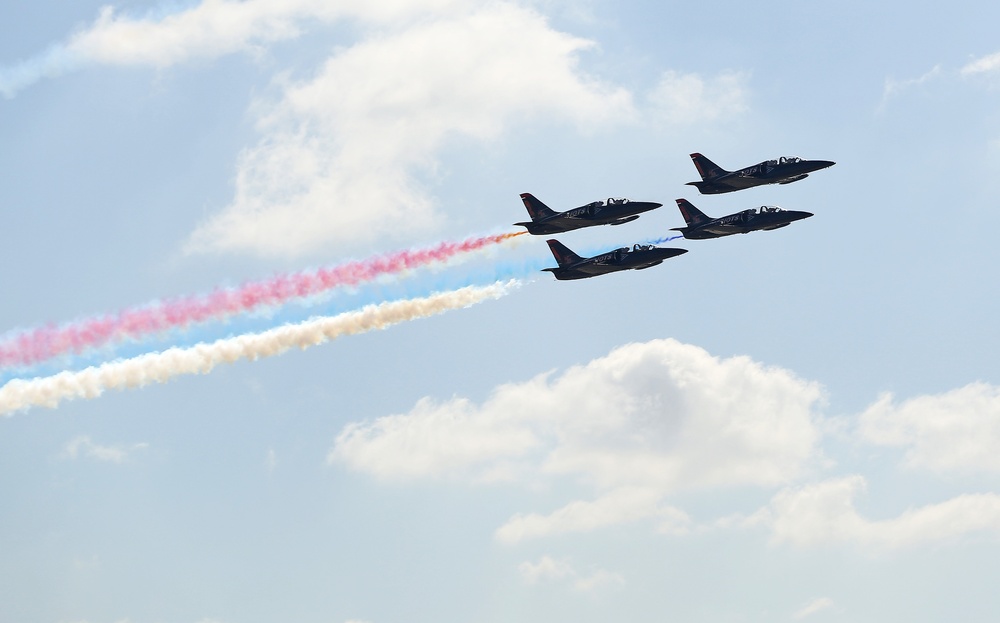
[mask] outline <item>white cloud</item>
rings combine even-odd
[[[205,0],[199,4],[185,10],[169,12],[165,7],[141,17],[116,13],[110,5],[102,8],[96,20],[61,43],[55,44],[45,53],[12,66],[0,67],[0,93],[10,98],[18,91],[45,77],[53,77],[86,65],[99,64],[165,67],[197,59],[210,59],[233,53],[255,51],[268,44],[297,37],[303,25],[309,21],[330,22],[350,18],[376,23],[391,23],[426,12],[468,4],[467,0],[393,0],[374,2],[359,0],[241,0]]]
[[[659,505],[661,497],[680,490],[739,485],[772,486],[791,482],[802,475],[817,457],[818,432],[812,410],[821,400],[820,388],[781,369],[765,367],[743,356],[720,360],[697,347],[667,339],[623,346],[603,357],[559,375],[541,375],[527,382],[501,386],[480,406],[459,397],[442,403],[422,399],[411,412],[348,425],[338,437],[328,459],[384,479],[447,478],[479,480],[501,474],[530,486],[546,478],[568,477],[591,485],[600,496],[593,502],[576,501],[548,516],[533,514],[514,516],[498,533],[498,538],[510,541],[562,531],[582,531],[644,518],[659,518],[663,532],[682,532],[687,528],[684,513]]]
[[[885,81],[882,99],[878,108],[878,112],[883,112],[889,101],[891,99],[904,91],[921,86],[934,79],[942,75],[941,66],[937,65],[930,70],[919,77],[914,79],[896,80],[887,78]]]
[[[540,14],[510,4],[496,3],[469,13],[422,20],[397,33],[376,35],[331,57],[311,81],[288,86],[281,101],[271,107],[262,106],[259,127],[264,137],[240,157],[234,202],[193,232],[187,248],[190,252],[239,251],[275,256],[306,254],[332,242],[345,246],[430,230],[441,215],[415,175],[434,168],[437,152],[449,138],[464,137],[480,141],[495,140],[508,125],[520,119],[546,115],[588,126],[615,122],[634,114],[627,91],[598,83],[577,70],[577,54],[593,44],[551,29]]]
[[[792,618],[796,620],[800,620],[832,607],[834,603],[832,599],[826,597],[822,597],[814,600],[804,606],[793,614]]]
[[[94,443],[88,435],[82,435],[75,438],[66,444],[64,451],[66,457],[72,459],[83,457],[105,462],[122,463],[126,461],[132,453],[148,448],[148,443],[137,443],[130,446],[107,446]]]
[[[592,502],[575,501],[548,515],[530,514],[517,514],[496,531],[496,538],[502,542],[512,543],[527,539],[574,532],[588,532],[602,527],[654,517],[663,517],[663,532],[683,532],[691,522],[687,515],[676,509],[660,507],[661,492],[633,487],[616,490]]]
[[[907,510],[896,518],[875,521],[863,518],[854,506],[854,497],[866,487],[866,480],[860,474],[781,491],[773,498],[769,508],[762,513],[771,529],[774,542],[806,547],[851,543],[863,546],[889,549],[910,547],[931,542],[956,539],[978,533],[1000,537],[1000,494],[965,494],[940,503]]]
[[[519,565],[519,570],[524,580],[530,584],[537,584],[543,582],[570,582],[574,589],[581,592],[590,592],[607,587],[624,587],[625,581],[622,575],[601,569],[592,570],[585,574],[580,572],[568,561],[554,559],[546,555],[541,558],[537,563],[525,562]]]
[[[984,73],[995,71],[1000,68],[1000,51],[992,54],[979,58],[965,65],[961,70],[961,75],[968,75]]]
[[[685,124],[710,121],[743,114],[747,109],[749,73],[732,71],[724,72],[713,78],[704,78],[697,74],[666,71],[649,97],[655,117],[672,124]]]
[[[859,417],[858,434],[863,441],[874,444],[907,448],[903,464],[908,467],[926,469],[938,472],[1000,472],[1000,387],[982,383],[974,383],[943,394],[919,396],[896,404],[892,394],[884,394]]]

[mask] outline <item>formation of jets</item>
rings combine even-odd
[[[528,192],[520,195],[531,221],[515,223],[534,235],[551,235],[597,225],[617,225],[637,220],[640,214],[662,207],[662,203],[610,198],[561,212],[553,210]],[[689,155],[703,180],[699,182],[688,182],[703,194],[721,194],[768,184],[787,184],[806,178],[810,173],[835,165],[832,161],[782,157],[776,160],[769,160],[735,171],[726,171],[698,152]],[[661,264],[664,260],[686,253],[687,249],[667,248],[638,244],[613,250],[591,257],[581,257],[557,240],[550,238],[547,242],[558,267],[544,268],[559,280],[583,279],[623,270],[640,270]],[[778,229],[814,215],[808,212],[789,210],[770,205],[745,210],[717,218],[709,217],[684,198],[675,200],[687,226],[672,228],[688,240],[711,239],[735,234]]]

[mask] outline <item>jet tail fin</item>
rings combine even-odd
[[[550,239],[546,241],[559,267],[564,267],[573,264],[582,260],[581,257],[557,240]]]
[[[725,174],[730,173],[699,153],[692,153],[690,156],[703,180],[707,181]]]
[[[536,221],[557,214],[551,209],[542,202],[529,193],[522,193],[520,196],[529,215],[532,221]]]
[[[697,226],[712,219],[706,215],[685,199],[681,198],[676,200],[679,209],[688,226]]]

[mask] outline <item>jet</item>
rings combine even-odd
[[[713,218],[706,215],[685,199],[675,200],[688,226],[670,230],[681,232],[686,239],[708,239],[760,230],[771,230],[784,227],[795,221],[811,217],[812,213],[801,211],[787,211],[775,206],[761,206],[718,218]]]
[[[768,184],[787,184],[806,178],[808,174],[834,165],[835,162],[823,160],[806,160],[796,157],[781,157],[776,160],[768,160],[746,168],[731,172],[723,169],[700,153],[692,153],[690,155],[703,181],[686,183],[686,185],[696,186],[702,194],[720,194]]]
[[[553,273],[557,280],[570,280],[588,278],[618,271],[633,269],[640,270],[660,264],[666,259],[686,253],[687,249],[669,248],[661,248],[651,245],[634,245],[631,250],[627,247],[621,248],[588,258],[582,258],[557,240],[551,239],[546,241],[559,267],[542,269]]]
[[[661,207],[662,203],[632,201],[623,198],[619,199],[610,198],[605,201],[596,201],[586,205],[563,212],[556,212],[529,193],[524,193],[520,196],[532,221],[515,223],[514,226],[525,226],[531,235],[544,235],[560,233],[591,226],[608,224],[618,225],[638,219],[640,213]]]

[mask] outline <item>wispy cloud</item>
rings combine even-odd
[[[982,383],[975,383],[941,394],[920,396],[899,402],[889,393],[884,394],[858,417],[858,435],[861,441],[877,445],[906,448],[904,463],[905,467],[931,470],[937,472],[1000,473],[1000,397],[1000,387]]]
[[[1000,69],[1000,52],[997,52],[974,60],[962,67],[961,72],[963,76],[992,72]]]
[[[525,562],[518,566],[523,580],[529,584],[538,584],[544,582],[568,582],[576,590],[582,592],[590,592],[604,588],[624,586],[625,582],[623,575],[600,569],[591,569],[585,572],[578,571],[569,561],[555,559],[547,555],[535,562]]]
[[[797,620],[801,620],[834,606],[833,600],[827,597],[821,597],[810,602],[798,610],[792,615],[792,619]]]
[[[669,529],[676,533],[683,531],[691,524],[691,520],[680,510],[661,506],[662,493],[652,489],[624,488],[612,492],[594,501],[575,501],[548,515],[532,514],[519,514],[513,517],[496,531],[496,538],[502,542],[513,543],[528,539],[575,532],[589,532],[602,527],[656,517],[663,518]]]
[[[649,96],[653,119],[666,123],[675,124],[687,124],[714,121],[728,117],[737,117],[748,110],[749,89],[748,85],[750,74],[745,72],[727,71],[713,77],[705,78],[698,74],[666,71]]]
[[[104,462],[123,463],[134,453],[148,448],[148,443],[137,443],[126,446],[103,445],[96,443],[87,435],[81,435],[68,442],[64,449],[64,454],[68,459],[87,458]]]
[[[774,542],[803,547],[819,547],[846,543],[884,549],[896,549],[961,538],[975,534],[987,534],[995,538],[1000,537],[1000,496],[994,493],[961,495],[943,502],[908,510],[893,519],[871,520],[860,515],[854,504],[855,497],[866,488],[866,480],[860,474],[784,490],[778,493],[761,515],[762,523],[770,527]]]
[[[905,91],[922,86],[931,81],[941,76],[943,72],[940,65],[936,65],[930,70],[918,78],[898,80],[887,78],[884,85],[882,98],[878,107],[877,111],[881,113],[885,110],[890,100]]]
[[[197,59],[210,59],[229,54],[255,50],[272,43],[297,37],[308,21],[333,22],[350,17],[377,23],[388,23],[426,11],[465,4],[465,0],[427,0],[382,2],[306,0],[206,0],[192,7],[177,11],[165,5],[142,16],[116,13],[114,7],[104,6],[93,23],[70,36],[64,41],[52,45],[47,52],[16,64],[0,67],[0,93],[8,98],[41,79],[54,77],[89,65],[120,65],[166,67]]]

